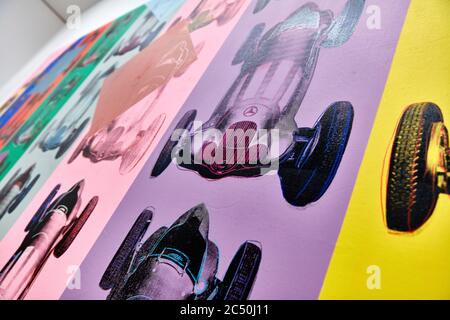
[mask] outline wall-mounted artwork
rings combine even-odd
[[[448,134],[450,65],[447,53],[450,23],[438,18],[450,15],[450,7],[442,1],[307,0],[152,0],[74,42],[45,63],[0,108],[0,299],[125,300],[249,300],[450,298],[448,241],[450,177],[450,151]]]
[[[53,113],[51,117],[43,117],[50,110],[46,105],[42,106],[44,112],[34,114],[39,121],[30,121],[20,129],[24,132],[35,131],[36,133],[30,136],[26,135],[29,139],[21,144],[12,144],[16,149],[20,146],[27,147],[28,156],[17,158],[13,168],[20,171],[31,166],[27,163],[32,159],[39,159],[33,167],[35,174],[38,174],[41,180],[37,185],[26,189],[27,195],[21,189],[19,197],[17,192],[9,192],[9,199],[20,198],[20,202],[16,199],[12,208],[6,201],[3,206],[9,206],[8,213],[4,221],[0,220],[0,238],[7,232],[9,228],[20,215],[33,196],[45,182],[72,146],[87,128],[95,111],[103,84],[106,78],[146,47],[160,32],[166,21],[161,19],[169,19],[179,9],[183,2],[179,0],[173,0],[171,6],[155,6],[155,2],[151,2],[146,6],[140,7],[134,11],[135,19],[129,21],[119,28],[125,28],[113,43],[105,38],[104,45],[92,53],[96,58],[95,67],[89,69],[89,74],[83,74],[83,78],[77,81],[77,89],[73,88],[70,97],[65,102],[55,97],[55,107],[61,108]],[[112,32],[116,33],[120,25],[118,23],[128,16],[124,16],[111,25],[110,29],[105,28],[105,32]],[[10,152],[6,150],[2,166],[7,170],[7,164],[11,159]],[[78,67],[78,75],[94,62],[89,62],[86,67]],[[94,52],[103,51],[101,58]],[[125,45],[130,41],[134,42],[133,46]],[[6,179],[11,180],[8,174]],[[160,9],[165,9],[161,14]],[[82,59],[87,60],[88,56]]]
[[[209,213],[209,239],[218,244],[221,259],[217,278],[223,279],[228,264],[232,261],[238,247],[250,239],[261,245],[261,262],[249,299],[316,299],[319,295],[347,207],[390,66],[380,62],[392,59],[402,23],[393,16],[385,21],[397,32],[389,37],[366,29],[361,2],[342,1],[329,8],[319,2],[312,4],[284,1],[281,7],[276,0],[255,15],[253,6],[249,6],[189,96],[128,190],[79,268],[86,282],[80,290],[66,290],[62,299],[106,299],[109,293],[98,286],[103,274],[143,210],[151,206],[153,215],[148,231],[149,236],[163,226],[169,226],[183,213],[203,202]],[[252,143],[259,129],[280,129],[279,153],[270,153],[271,146]],[[349,21],[347,30],[337,27],[342,33],[324,31],[337,24],[333,21]],[[280,164],[272,169],[262,165],[268,154]],[[236,156],[230,165],[218,157],[207,158],[219,154]],[[389,10],[406,13],[408,3],[399,4]],[[241,129],[242,136],[236,135],[234,140],[228,138],[229,129]],[[368,41],[381,48],[376,54],[367,45]],[[167,286],[173,287],[172,278],[167,274]],[[59,269],[62,277],[65,268],[53,268],[53,274]],[[340,36],[341,42],[334,41],[334,36]],[[362,67],[365,72],[352,72]],[[289,184],[289,178],[298,185]]]

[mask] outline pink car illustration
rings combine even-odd
[[[80,214],[78,212],[81,205],[81,197],[84,185],[84,181],[80,181],[69,190],[61,195],[52,202],[53,198],[59,193],[60,185],[56,186],[42,204],[28,225],[25,230],[27,234],[18,249],[8,262],[3,268],[0,273],[0,299],[12,300],[15,299],[23,299],[26,295],[30,287],[51,254],[58,258],[66,252],[77,236],[95,208],[98,202],[98,197],[93,197],[88,203]]]

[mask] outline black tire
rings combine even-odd
[[[5,198],[8,194],[13,185],[16,183],[16,179],[17,179],[21,171],[20,169],[14,173],[5,185],[0,191],[0,202],[3,202]]]
[[[128,270],[135,270],[138,266],[138,264],[142,263],[149,254],[151,250],[159,239],[167,232],[168,228],[166,227],[162,227],[155,232],[144,242],[140,248],[134,255],[132,253],[129,257],[129,260],[123,266],[115,284],[109,294],[106,300],[126,300],[127,294],[126,295],[128,282],[124,281],[119,281],[124,279],[128,272]]]
[[[258,0],[256,5],[253,11],[253,14],[256,14],[263,10],[270,2],[272,0]]]
[[[5,185],[0,191],[0,203],[5,202],[6,202],[6,198],[9,194],[10,193],[13,186],[17,181],[15,180],[19,177],[20,170],[19,168],[8,181]],[[9,207],[9,205],[4,207],[4,208],[0,213],[0,220],[7,214]],[[14,197],[13,200],[14,202]]]
[[[258,272],[262,255],[262,251],[258,243],[246,242],[239,249],[232,261],[226,273],[223,281],[220,287],[219,293],[217,297],[218,300],[237,301],[242,301],[247,300],[248,296],[249,296]]]
[[[98,203],[99,197],[95,196],[90,200],[81,214],[73,223],[70,228],[55,248],[54,252],[54,256],[57,258],[61,257],[68,249],[71,245],[87,221],[94,210]]]
[[[426,168],[426,161],[429,141],[433,124],[437,122],[443,122],[443,117],[439,107],[432,103],[422,103],[409,106],[403,114],[396,131],[391,154],[386,198],[386,222],[389,229],[402,232],[412,232],[421,227],[429,218],[435,207],[439,193],[436,187],[425,174]]]
[[[332,183],[344,154],[351,133],[354,115],[353,106],[348,102],[336,102],[331,105],[321,117],[314,128],[321,131],[317,143],[314,149],[308,158],[299,164],[297,158],[287,162],[280,164],[279,175],[284,198],[291,204],[295,206],[305,206],[320,199]]]
[[[12,201],[7,210],[7,213],[10,214],[15,210],[32,189],[37,182],[40,178],[40,176],[38,173],[33,179],[19,195]]]
[[[63,142],[58,150],[57,154],[55,155],[55,159],[58,159],[63,156],[72,145],[74,141],[78,138],[83,131],[85,127],[86,127],[90,120],[90,118],[88,118],[83,121],[81,125],[73,131],[67,139]]]
[[[71,164],[72,162],[76,160],[76,159],[81,153],[84,149],[86,145],[86,143],[88,140],[86,136],[85,138],[83,138],[79,145],[76,148],[72,154],[67,162],[67,164]]]
[[[153,211],[146,209],[139,216],[130,230],[108,266],[101,279],[99,286],[104,290],[109,290],[122,280],[124,266],[130,264],[132,256],[136,249],[137,244],[141,241],[147,230],[151,222],[153,215]]]
[[[144,243],[140,248],[137,253],[136,255],[135,262],[139,261],[141,257],[144,257],[148,255],[150,251],[158,240],[167,232],[168,228],[166,227],[161,227],[161,228],[154,232]],[[133,264],[131,268],[136,267]]]
[[[320,45],[325,48],[333,48],[341,46],[350,39],[356,28],[360,18],[365,6],[365,0],[347,0],[344,8],[339,15],[334,18],[334,23],[332,28],[327,34],[333,36],[327,38],[324,42]]]
[[[250,33],[233,58],[232,65],[237,65],[249,60],[254,53],[258,44],[262,34],[265,28],[265,23],[261,23],[254,26]]]
[[[169,138],[162,150],[151,173],[151,177],[158,177],[170,164],[172,160],[172,151],[178,143],[178,141],[172,141],[170,137]],[[187,130],[191,127],[193,122],[196,118],[197,112],[196,110],[187,111],[179,121],[173,131],[182,129]]]

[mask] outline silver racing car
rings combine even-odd
[[[185,113],[174,128],[174,133],[163,148],[151,174],[152,178],[159,176],[176,157],[179,166],[199,173],[202,177],[214,180],[231,176],[258,177],[276,168],[280,179],[282,191],[286,201],[295,206],[304,206],[319,199],[329,187],[335,176],[345,151],[352,127],[354,112],[352,104],[346,101],[332,102],[312,128],[299,127],[295,119],[313,77],[321,48],[339,47],[349,40],[355,29],[364,7],[364,0],[349,0],[338,17],[334,17],[331,10],[320,10],[316,4],[311,2],[301,6],[280,22],[267,31],[264,23],[254,26],[247,39],[238,51],[232,61],[233,65],[241,64],[241,71],[213,112],[209,120],[199,126],[194,126],[197,110],[192,110]]]
[[[108,300],[210,300],[214,299],[227,300],[245,300],[249,296],[258,272],[261,259],[261,247],[259,243],[248,241],[241,246],[232,261],[222,281],[217,278],[219,258],[219,250],[215,243],[209,240],[209,216],[206,207],[202,204],[191,209],[184,214],[170,227],[162,227],[150,236],[146,241],[142,241],[153,217],[153,211],[150,207],[142,212],[119,248],[106,270],[100,282],[100,287],[105,290],[110,290]]]

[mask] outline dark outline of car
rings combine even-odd
[[[104,290],[110,290],[107,300],[246,300],[250,294],[258,272],[262,255],[261,245],[254,241],[248,241],[242,244],[232,261],[222,282],[216,277],[219,260],[219,248],[208,238],[209,232],[209,214],[204,204],[200,204],[186,212],[170,227],[161,227],[143,242],[143,239],[152,221],[154,208],[146,208],[138,217],[108,266],[100,282],[100,287]]]

